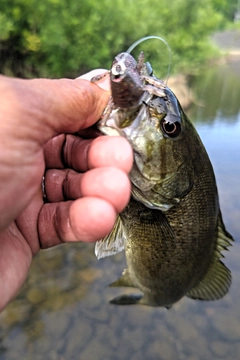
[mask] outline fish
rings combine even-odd
[[[98,124],[98,129],[106,136],[123,136],[130,142],[134,155],[134,163],[129,176],[132,184],[131,199],[124,211],[119,214],[112,230],[106,237],[96,243],[95,253],[98,258],[114,255],[124,249],[127,266],[121,277],[108,286],[115,287],[132,287],[138,289],[141,293],[120,295],[109,302],[118,305],[127,305],[138,304],[156,307],[170,308],[184,296],[200,300],[220,300],[229,290],[231,283],[231,273],[221,260],[222,254],[232,243],[233,239],[224,226],[219,203],[218,192],[213,168],[205,148],[195,128],[183,110],[176,96],[163,81],[155,77],[150,64],[145,62],[143,52],[141,52],[137,61],[128,53],[120,53],[115,57],[110,71],[111,97],[103,115]]]

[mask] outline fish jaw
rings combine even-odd
[[[98,129],[104,134],[110,136],[114,136],[119,135],[128,138],[128,136],[132,136],[134,132],[137,136],[139,126],[141,121],[142,117],[145,116],[146,110],[141,104],[149,99],[149,93],[145,92],[137,104],[128,108],[117,108],[113,102],[111,97],[108,104],[101,118],[98,122]]]

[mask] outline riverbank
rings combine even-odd
[[[223,32],[216,32],[211,38],[212,43],[219,48],[221,55],[218,59],[214,59],[210,64],[211,66],[222,65],[232,62],[239,62],[240,58],[240,30],[228,30]],[[196,102],[193,91],[189,86],[189,76],[187,75],[180,74],[170,78],[168,81],[168,86],[170,87],[177,97],[184,110],[188,109],[192,104]]]
[[[178,99],[181,105],[184,110],[188,109],[194,101],[194,98],[193,93],[189,86],[188,76],[186,75],[180,74],[169,78],[167,85],[174,93]]]

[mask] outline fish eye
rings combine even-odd
[[[181,126],[180,122],[176,121],[177,122],[170,122],[165,119],[162,119],[161,124],[162,131],[169,137],[174,138],[178,136],[181,132]]]

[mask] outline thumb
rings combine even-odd
[[[98,72],[105,72],[102,70],[96,70],[74,80],[68,79],[53,80],[51,79],[30,79],[32,80],[9,78],[4,76],[0,76],[0,87],[1,93],[5,94],[8,103],[11,107],[11,118],[16,120],[16,124],[12,124],[19,128],[19,114],[21,114],[21,128],[24,124],[29,130],[29,136],[41,143],[45,142],[52,137],[61,133],[73,133],[79,130],[90,126],[96,122],[100,117],[108,101],[110,92],[102,89],[109,89],[109,80],[107,79],[96,84],[89,81]]]

